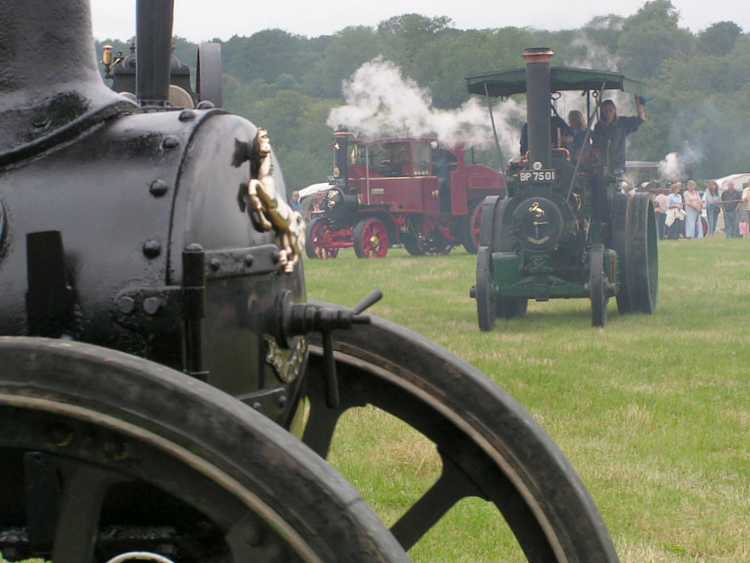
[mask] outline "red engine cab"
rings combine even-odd
[[[330,189],[311,196],[317,198],[307,233],[307,255],[311,258],[333,258],[341,248],[353,247],[358,258],[385,257],[391,244],[401,243],[411,255],[446,254],[457,244],[462,244],[468,252],[477,253],[479,231],[479,205],[486,195],[504,195],[506,184],[504,175],[485,165],[467,162],[464,147],[445,147],[432,138],[386,138],[374,140],[360,140],[350,132],[338,131],[332,146],[334,158]]]

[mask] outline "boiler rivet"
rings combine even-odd
[[[144,254],[148,258],[154,258],[160,255],[161,250],[161,246],[159,241],[151,239],[145,242],[142,249]]]
[[[158,179],[153,181],[150,185],[149,190],[151,194],[155,197],[162,197],[168,192],[169,186],[164,180]]]
[[[217,271],[220,269],[221,265],[221,261],[217,258],[212,258],[209,263],[209,265],[212,271]]]
[[[254,256],[251,254],[247,254],[244,258],[244,262],[247,267],[251,267],[253,265],[254,261]]]
[[[163,148],[167,149],[171,149],[175,148],[179,146],[180,142],[178,138],[172,135],[165,137],[162,143]]]
[[[189,121],[195,118],[196,116],[195,112],[189,109],[184,109],[186,110],[181,111],[178,117],[179,121]]]

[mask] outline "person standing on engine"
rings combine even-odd
[[[587,129],[585,125],[582,112],[577,110],[569,111],[568,118],[568,127],[565,146],[570,152],[572,161],[576,161],[579,153],[584,147],[586,140]]]
[[[635,96],[637,116],[618,117],[616,106],[612,100],[606,100],[602,102],[599,113],[599,119],[592,133],[593,146],[601,151],[605,155],[608,171],[620,176],[625,170],[626,154],[626,142],[627,136],[636,131],[647,118],[643,101],[640,96]]]

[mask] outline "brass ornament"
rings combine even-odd
[[[302,215],[293,209],[284,201],[277,197],[273,175],[273,164],[271,143],[267,130],[259,128],[252,145],[251,176],[247,190],[248,211],[256,228],[261,231],[275,231],[276,242],[280,249],[279,262],[285,273],[291,273],[301,257],[305,242],[305,225]]]

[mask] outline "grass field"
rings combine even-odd
[[[591,328],[588,301],[576,300],[530,303],[528,318],[499,322],[493,333],[479,333],[474,302],[467,295],[474,278],[475,257],[458,250],[446,257],[412,258],[397,249],[385,260],[359,261],[348,251],[337,260],[305,262],[310,298],[352,305],[376,286],[384,290],[385,298],[372,312],[412,328],[474,364],[528,408],[571,460],[594,498],[608,526],[622,560],[633,563],[687,561],[750,562],[750,241],[716,239],[703,241],[665,241],[660,247],[660,301],[656,315],[619,317],[614,302],[610,303],[610,322],[604,330]],[[430,443],[381,412],[366,408],[349,415],[332,457],[335,463],[389,524],[439,475],[439,461]],[[477,499],[462,502],[410,553],[417,562],[497,562],[523,559],[496,512]]]

